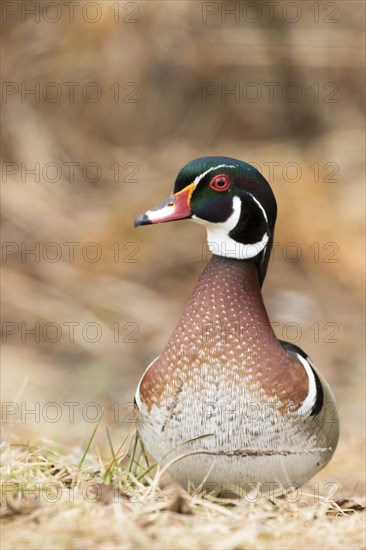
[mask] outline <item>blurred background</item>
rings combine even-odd
[[[264,297],[278,336],[304,347],[330,383],[339,401],[342,429],[339,449],[325,476],[360,491],[364,433],[364,178],[363,44],[365,5],[361,2],[232,2],[168,1],[106,2],[2,2],[2,257],[3,281],[2,356],[3,431],[14,443],[57,443],[63,449],[84,450],[101,410],[105,410],[97,441],[101,453],[108,443],[103,427],[108,426],[116,448],[131,425],[132,402],[136,386],[146,366],[161,352],[205,264],[205,230],[200,226],[186,222],[134,229],[134,217],[169,196],[178,170],[193,157],[218,154],[236,157],[256,165],[273,186],[279,209],[274,251],[264,288]]]

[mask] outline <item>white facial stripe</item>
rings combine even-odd
[[[233,199],[233,213],[224,223],[217,223],[205,222],[207,229],[207,240],[210,251],[214,254],[231,258],[240,259],[248,259],[257,256],[266,246],[269,240],[269,236],[266,232],[259,242],[245,245],[236,241],[229,236],[229,232],[235,228],[239,221],[241,212],[241,200],[236,195]],[[193,216],[194,219],[199,220]]]
[[[166,206],[159,210],[150,210],[144,213],[148,216],[150,221],[154,222],[156,220],[162,221],[167,218],[174,214],[175,209],[175,205],[173,206]],[[196,187],[201,180],[205,177],[205,175],[214,170],[225,167],[228,168],[236,168],[236,166],[234,165],[221,164],[210,168],[203,173],[197,176],[193,182]]]
[[[195,187],[196,187],[201,180],[205,177],[205,175],[214,170],[225,167],[228,168],[235,168],[238,166],[232,165],[222,164],[210,168],[203,173],[197,176],[194,181]]]
[[[248,193],[260,208],[262,211],[265,219],[268,224],[268,219],[265,211],[263,207],[257,199],[250,193]]]
[[[310,365],[310,360],[309,362],[303,357],[299,354],[296,354],[298,358],[304,367],[306,371],[308,377],[309,383],[309,387],[308,394],[306,398],[297,412],[299,414],[305,414],[310,411],[311,407],[315,404],[317,394],[316,381],[315,376]]]

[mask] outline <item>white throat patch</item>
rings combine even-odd
[[[252,258],[258,255],[266,246],[269,240],[269,235],[265,232],[260,242],[249,244],[243,244],[236,241],[229,236],[229,232],[235,228],[239,220],[241,212],[241,199],[237,196],[233,198],[233,213],[225,222],[219,223],[214,223],[201,220],[195,216],[192,216],[192,219],[206,225],[207,231],[207,243],[211,252],[216,255],[242,260]]]

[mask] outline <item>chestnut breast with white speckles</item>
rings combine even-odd
[[[158,407],[171,404],[178,392],[180,401],[190,395],[199,395],[213,401],[224,385],[228,403],[233,399],[239,388],[242,392],[255,395],[259,392],[267,397],[279,401],[284,410],[296,411],[308,395],[308,377],[301,363],[291,358],[278,341],[273,332],[263,302],[255,264],[217,256],[213,256],[203,272],[191,297],[175,329],[162,354],[146,372],[140,384],[140,398],[149,411],[153,405]]]
[[[301,484],[308,480],[330,460],[338,439],[338,426],[334,398],[326,382],[319,377],[323,405],[319,414],[312,416],[306,402],[309,398],[309,379],[304,366],[295,354],[287,352],[276,338],[272,330],[263,304],[256,266],[250,263],[217,256],[213,256],[204,271],[185,310],[163,352],[147,369],[141,380],[136,397],[139,413],[138,430],[146,447],[155,459],[165,463],[174,457],[179,458],[169,469],[175,480],[187,489],[192,483],[196,488],[203,483],[244,487],[249,483],[279,483],[281,487],[289,483]],[[197,452],[194,456],[181,455],[188,452]]]

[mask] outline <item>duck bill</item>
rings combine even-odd
[[[172,195],[166,199],[158,206],[153,208],[138,216],[135,221],[135,227],[143,225],[168,222],[170,221],[186,219],[192,217],[192,212],[190,206],[190,199],[195,187],[194,182],[180,191]]]

